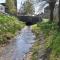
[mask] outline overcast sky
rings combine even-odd
[[[0,3],[4,3],[6,1],[4,0],[0,0]]]
[[[17,8],[19,9],[21,5],[21,1],[22,3],[26,0],[17,0]]]

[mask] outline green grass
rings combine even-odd
[[[48,22],[50,20],[48,19],[43,19],[43,22]]]
[[[45,42],[46,50],[47,48],[51,48],[52,49],[50,55],[49,55],[49,60],[60,60],[60,31],[58,31],[58,25],[56,23],[53,22],[53,23],[49,23],[49,22],[42,22],[37,24],[36,26],[33,26],[33,30],[35,33],[37,37],[36,41],[37,40],[37,42],[35,42],[34,46],[33,46],[33,51],[32,52],[33,52],[33,55],[32,55],[32,60],[34,60],[35,57],[35,60],[38,60],[36,59],[36,54],[39,54],[38,50],[39,51],[39,46],[41,45],[37,43],[39,42],[39,39],[40,37],[38,37],[41,31],[44,33],[45,40],[46,42]],[[35,45],[38,44],[38,46]],[[37,48],[34,48],[34,47],[37,47]],[[37,33],[38,32],[38,33]],[[36,52],[36,53],[35,53]],[[34,53],[35,53],[35,54]]]
[[[0,44],[4,44],[5,43],[10,39],[12,38],[10,37],[13,37],[18,30],[22,30],[21,29],[25,24],[17,19],[16,17],[12,16],[8,16],[1,13],[0,14]]]

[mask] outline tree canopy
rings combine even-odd
[[[6,0],[6,11],[11,14],[16,14],[17,10],[17,3],[16,5],[17,1],[15,0]]]
[[[20,12],[24,14],[22,15],[30,15],[34,14],[34,7],[32,2],[28,0],[26,1],[22,4],[21,10],[23,10]]]

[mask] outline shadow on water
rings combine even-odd
[[[29,51],[33,44],[34,43],[35,35],[32,33],[30,25],[29,27],[27,26],[25,26],[21,31],[19,35],[16,36],[16,40],[15,40],[5,47],[1,53],[0,54],[0,60],[23,60],[24,56],[28,51],[29,53]]]

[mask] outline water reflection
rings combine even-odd
[[[34,42],[35,35],[32,33],[31,29],[32,28],[27,26],[25,27],[21,30],[20,35],[16,36],[16,40],[15,40],[12,42],[7,46],[5,48],[1,54],[0,56],[0,60],[23,60],[24,55],[28,52],[29,52],[29,51],[32,46]]]

